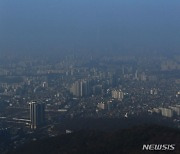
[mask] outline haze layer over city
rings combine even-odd
[[[179,11],[180,2],[176,0],[171,1],[167,0],[150,0],[152,1],[136,0],[129,1],[121,0],[111,0],[113,1],[103,0],[59,0],[45,0],[47,1],[39,0],[31,0],[26,1],[20,0],[7,0],[9,1],[2,0],[0,3],[0,46],[1,52],[28,53],[32,52],[41,53],[45,52],[52,53],[57,53],[62,52],[63,49],[73,50],[86,49],[89,53],[92,50],[96,50],[100,52],[108,51],[112,52],[119,51],[117,52],[127,51],[132,53],[137,51],[146,52],[156,51],[157,52],[179,52],[180,28]]]
[[[55,146],[53,153],[73,153],[88,153],[87,149],[91,149],[89,153],[105,153],[97,139],[97,146],[89,141],[93,135],[101,136],[101,143],[105,142],[104,136],[108,137],[112,145],[106,146],[108,153],[129,153],[132,148],[127,140],[126,146],[119,148],[114,146],[114,137],[119,130],[123,137],[122,131],[133,132],[142,132],[143,135],[148,129],[153,134],[163,130],[168,139],[156,138],[151,134],[146,139],[142,138],[137,141],[136,153],[142,150],[142,145],[154,141],[162,144],[166,142],[176,145],[174,152],[178,153],[180,149],[179,133],[180,123],[180,11],[180,0],[158,0],[125,0],[57,0],[0,0],[0,7],[0,153],[40,153],[40,151],[30,151],[40,143],[43,145],[48,143],[53,144],[49,140],[57,139],[66,146]],[[74,145],[75,139],[70,144],[71,136],[69,136],[69,142],[65,145],[67,135],[78,136],[77,145],[70,147],[66,145]],[[88,136],[86,146],[79,149],[81,143],[80,138]],[[122,145],[127,139],[117,141]],[[136,142],[136,135],[132,135],[134,140],[132,144]]]

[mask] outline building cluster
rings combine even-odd
[[[120,90],[112,90],[112,98],[116,99],[120,101],[122,101],[124,97],[124,93]]]
[[[180,105],[176,105],[174,106],[170,106],[165,108],[165,107],[155,108],[151,111],[154,112],[163,115],[161,116],[172,118],[174,116],[180,116]]]
[[[90,94],[90,84],[88,80],[77,80],[79,81],[75,81],[72,85],[70,89],[70,91],[73,95],[74,96],[79,97],[83,97],[91,95]]]

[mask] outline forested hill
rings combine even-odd
[[[75,132],[71,134],[62,135],[57,137],[49,138],[43,140],[32,142],[23,146],[19,148],[15,151],[8,153],[11,154],[67,154],[133,154],[149,153],[151,154],[155,152],[151,151],[142,151],[142,144],[176,144],[174,151],[159,151],[154,153],[164,154],[168,153],[179,154],[180,152],[180,130],[156,125],[147,126],[138,126],[113,132],[92,131],[88,131],[84,130]]]

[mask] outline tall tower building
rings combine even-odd
[[[86,80],[82,80],[84,81],[81,81],[80,86],[81,84],[81,90],[80,88],[81,93],[81,97],[86,96],[88,96],[90,92],[89,83],[90,82]]]
[[[38,127],[43,125],[45,121],[45,104],[43,103],[31,102],[30,105],[30,115],[31,129],[37,129]]]
[[[79,97],[80,97],[80,83],[81,82],[78,81],[74,82],[70,90],[73,95]]]
[[[138,71],[136,69],[135,75],[135,79],[138,80],[139,79],[138,76]]]

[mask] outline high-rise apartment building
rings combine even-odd
[[[162,115],[162,116],[169,117],[169,118],[173,117],[173,110],[168,108],[160,108]]]
[[[120,90],[112,90],[112,98],[118,99],[118,100],[122,101],[124,97],[124,93]]]
[[[45,105],[44,103],[32,102],[30,104],[30,119],[31,125],[30,123],[31,129],[37,129],[38,127],[43,125],[45,121]]]
[[[90,92],[89,83],[89,81],[85,80],[80,80],[75,82],[74,82],[70,90],[73,95],[77,97],[81,97],[88,96]]]

